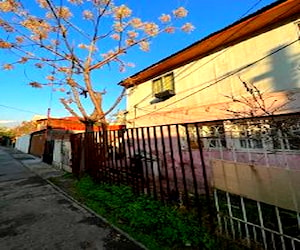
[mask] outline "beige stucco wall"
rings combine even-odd
[[[152,93],[152,81],[148,81],[142,84],[128,89],[127,104],[127,120],[129,126],[143,126],[222,119],[231,118],[234,111],[248,113],[249,106],[234,102],[227,96],[233,96],[240,99],[247,96],[241,80],[255,85],[263,96],[265,106],[273,113],[283,113],[300,111],[300,42],[298,41],[277,52],[280,48],[298,39],[299,33],[294,21],[230,47],[174,70],[176,95],[160,103],[150,104],[154,97]]]
[[[212,183],[215,188],[238,195],[254,200],[260,201],[283,208],[299,212],[300,210],[300,196],[299,192],[300,185],[299,180],[300,174],[300,170],[295,170],[271,166],[267,167],[262,165],[257,165],[214,159],[212,162]]]

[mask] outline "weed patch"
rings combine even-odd
[[[200,247],[206,249],[215,249],[215,242],[204,229],[199,226],[199,222],[197,218],[193,213],[182,211],[177,207],[168,206],[147,196],[136,196],[133,192],[130,187],[124,186],[118,186],[106,184],[97,184],[89,177],[84,177],[76,183],[76,189],[81,196],[84,197],[84,202],[92,209],[106,218],[111,222],[126,231],[144,244],[150,249],[157,249],[158,245],[153,242],[159,243],[159,250],[163,246],[167,249],[182,249],[185,247]]]
[[[79,180],[69,175],[52,178],[51,181],[62,188],[72,196],[105,218],[111,223],[125,231],[135,239],[143,244],[150,250],[205,249],[241,249],[224,239],[217,238],[215,235],[210,234],[206,228],[200,225],[197,215],[191,211],[187,211],[177,206],[168,206],[159,201],[155,200],[148,196],[136,196],[129,186],[119,186],[107,184],[99,184],[94,182],[90,177],[86,176]]]

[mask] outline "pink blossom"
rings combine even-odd
[[[181,30],[188,33],[194,30],[196,28],[190,23],[185,23],[181,28]]]
[[[178,18],[182,18],[187,16],[188,12],[185,8],[181,7],[179,7],[179,8],[173,11],[174,16]]]
[[[97,6],[104,5],[110,4],[108,3],[112,0],[92,0],[93,4]]]
[[[137,28],[141,28],[143,24],[140,18],[133,18],[130,22],[130,24],[133,26],[131,27]]]
[[[114,30],[117,32],[122,32],[124,28],[123,29],[123,25],[119,22],[115,22],[113,26]]]
[[[23,64],[27,62],[28,60],[28,58],[26,57],[21,57],[19,61],[17,61],[21,64]]]
[[[166,23],[171,21],[171,16],[166,14],[162,14],[159,18],[159,19],[162,23]]]
[[[124,65],[120,65],[119,70],[121,72],[125,72],[126,71],[126,67]]]
[[[140,47],[141,50],[145,51],[149,51],[150,47],[150,45],[148,41],[143,41],[139,43]]]
[[[1,39],[0,40],[0,48],[7,49],[11,48],[14,46],[12,44]]]
[[[54,81],[55,79],[56,78],[52,75],[49,75],[45,78],[50,81]]]
[[[92,12],[88,10],[84,10],[83,13],[82,12],[84,18],[88,20],[92,20],[93,18],[93,13]]]
[[[120,41],[120,35],[116,33],[112,34],[110,37],[113,39],[118,41],[119,39]]]
[[[133,10],[129,9],[126,5],[122,5],[120,6],[115,8],[114,10],[114,14],[115,18],[119,19],[129,17],[131,15],[132,11]]]
[[[78,48],[85,49],[89,48],[88,47],[87,45],[80,43],[79,45],[78,43]]]
[[[0,19],[0,26],[7,32],[13,32],[15,30],[14,27],[12,27],[9,23],[5,21]]]
[[[56,46],[60,44],[59,40],[55,39],[53,39],[52,38],[51,43]]]
[[[146,23],[144,23],[144,32],[149,35],[151,36],[155,36],[157,35],[159,30],[158,26],[154,23],[150,22]]]
[[[37,0],[37,2],[41,8],[45,8],[49,7],[47,1],[45,0]]]
[[[51,19],[55,18],[54,17],[53,13],[51,12],[47,12],[46,14],[46,18]]]
[[[68,0],[68,2],[73,3],[71,4],[79,5],[83,3],[83,0]]]
[[[4,63],[3,68],[5,70],[12,70],[14,68],[12,64],[7,64],[9,63],[5,64]]]
[[[93,52],[98,50],[97,46],[95,45],[91,45],[87,47],[89,48],[88,49]]]
[[[134,31],[129,31],[128,30],[127,35],[129,38],[133,38],[133,39],[137,37],[138,37],[138,33]]]
[[[129,67],[135,67],[135,64],[131,62],[128,62],[127,65]]]
[[[175,27],[171,26],[167,27],[163,30],[167,33],[174,33],[175,31]]]
[[[19,43],[23,43],[24,42],[24,38],[21,36],[17,36],[16,38],[16,42]]]
[[[115,52],[111,50],[109,51],[108,52],[101,55],[104,59],[111,57],[114,53]]]
[[[130,46],[135,44],[135,40],[130,38],[125,41],[125,42],[127,46]]]
[[[16,10],[19,5],[19,3],[18,3],[14,0],[7,1],[7,0],[5,1],[1,1],[0,4],[0,11],[5,12],[12,12]]]
[[[59,17],[65,19],[69,19],[72,15],[72,14],[69,9],[68,7],[62,6],[63,7],[59,7],[57,11],[58,18]]]

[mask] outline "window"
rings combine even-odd
[[[261,127],[258,125],[244,125],[240,126],[240,138],[239,140],[241,149],[242,148],[255,149],[259,149],[263,148],[263,135]]]
[[[236,123],[231,125],[233,126],[230,126],[230,131],[232,135],[235,142],[236,148],[247,149],[257,149],[270,148],[271,139],[270,132],[271,132],[270,127],[267,120],[257,120],[255,121],[246,121],[243,123]]]
[[[294,121],[291,125],[291,121],[287,122],[282,122],[277,130],[273,140],[274,148],[274,149],[281,150],[300,150],[300,122]]]
[[[299,119],[293,119],[287,117],[283,119],[267,119],[263,120],[249,121],[242,123],[237,123],[233,124],[230,128],[231,133],[234,139],[236,148],[245,149],[252,149],[257,150],[264,149],[273,151],[274,150],[300,150],[300,123]]]
[[[207,125],[202,125],[200,128],[200,136],[203,137],[204,143],[204,147],[207,148],[220,148],[224,147],[225,149],[226,145],[225,132],[223,124],[211,124]]]
[[[197,133],[197,126],[201,142],[204,148],[224,148],[226,147],[226,143],[224,127],[222,123],[213,123],[209,124],[188,124],[188,130],[190,142],[191,149],[195,149],[199,147]],[[185,133],[185,131],[182,132]]]
[[[167,99],[174,95],[175,95],[174,86],[174,77],[173,73],[171,73],[156,79],[152,81],[152,90],[153,94],[156,98],[163,99]]]

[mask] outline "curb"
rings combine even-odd
[[[48,184],[52,186],[55,190],[62,194],[68,199],[72,201],[90,213],[94,216],[98,218],[118,232],[127,238],[135,244],[141,248],[145,250],[148,250],[143,244],[137,241],[124,231],[113,224],[112,224],[103,217],[95,212],[91,209],[85,205],[81,203],[64,191],[59,187],[47,179],[44,179]]]
[[[116,231],[124,236],[135,244],[142,249],[147,250],[148,250],[143,244],[137,241],[128,234],[113,224],[108,221],[103,217],[95,212],[91,209],[74,198],[67,193],[58,186],[56,185],[46,178],[44,178],[36,172],[31,169],[24,163],[22,161],[15,158],[14,159],[19,162],[29,171],[33,173],[37,176],[44,180],[53,188],[58,192],[65,196],[68,199],[75,203],[83,209],[85,210],[94,216],[100,219],[101,220],[110,227],[114,229]],[[48,165],[52,167],[52,165],[49,165],[48,163]],[[64,172],[66,171],[61,170]],[[11,153],[10,151],[9,155]]]

